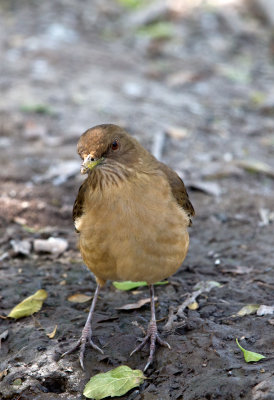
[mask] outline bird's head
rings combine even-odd
[[[87,130],[86,132],[82,134],[78,142],[77,150],[83,161],[81,170],[81,174],[85,174],[92,170],[99,165],[121,164],[130,167],[137,160],[139,147],[142,148],[137,141],[133,138],[122,128],[116,125],[110,124],[102,124],[104,125],[99,125]]]

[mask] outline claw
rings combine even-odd
[[[155,315],[154,294],[154,290],[152,285],[150,286],[151,298],[151,320],[146,335],[142,341],[130,354],[131,357],[134,353],[135,353],[143,348],[146,343],[150,340],[150,352],[149,357],[147,363],[144,368],[144,372],[148,369],[149,365],[153,362],[154,355],[155,353],[156,343],[169,348],[170,349],[171,349],[170,345],[159,336],[157,326]]]
[[[79,361],[82,368],[84,371],[84,355],[87,343],[89,343],[93,349],[97,350],[98,351],[102,354],[104,354],[103,350],[93,342],[92,337],[91,321],[93,313],[97,299],[99,293],[100,287],[98,284],[97,286],[92,303],[87,320],[84,327],[80,338],[72,347],[72,348],[67,351],[61,355],[61,359],[62,358],[67,355],[70,354],[80,347]]]

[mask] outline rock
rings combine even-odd
[[[51,237],[46,240],[42,239],[38,239],[34,240],[34,250],[37,252],[43,252],[50,253],[55,255],[59,255],[65,251],[68,247],[68,242],[64,239]]]
[[[19,254],[28,255],[30,254],[31,247],[31,243],[27,240],[11,240],[10,243],[13,249],[15,254]]]

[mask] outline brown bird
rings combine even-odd
[[[182,263],[188,251],[189,239],[187,228],[191,223],[191,218],[194,214],[194,209],[189,199],[184,183],[172,169],[160,162],[122,128],[111,124],[102,124],[87,130],[80,138],[78,144],[78,152],[83,161],[81,173],[87,174],[87,178],[80,187],[73,209],[74,226],[79,234],[79,247],[84,262],[96,277],[97,286],[88,317],[80,338],[73,348],[62,355],[68,354],[80,347],[80,364],[84,370],[83,359],[87,342],[96,350],[103,352],[92,340],[91,321],[100,289],[107,280],[126,281],[146,281],[150,288],[151,304],[151,318],[146,335],[141,343],[131,354],[141,349],[150,340],[150,354],[144,370],[153,362],[156,342],[169,347],[168,343],[162,340],[158,333],[155,315],[154,292],[153,284],[175,273]]]

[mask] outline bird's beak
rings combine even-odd
[[[104,160],[104,157],[97,159],[92,158],[90,154],[89,155],[85,157],[83,162],[81,166],[81,174],[85,174],[90,170],[91,170],[99,164]]]

